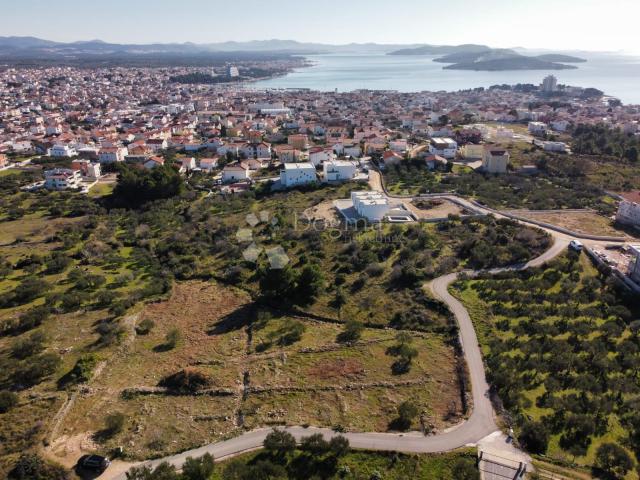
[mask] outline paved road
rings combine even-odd
[[[495,423],[493,408],[489,398],[489,386],[486,380],[481,352],[473,324],[465,307],[448,292],[449,285],[456,280],[458,273],[453,273],[435,279],[429,286],[437,297],[443,300],[450,308],[458,322],[461,340],[471,379],[473,400],[473,411],[468,420],[444,433],[438,435],[426,437],[416,432],[404,434],[380,433],[344,433],[353,448],[386,451],[397,451],[415,453],[428,453],[448,451],[470,444],[474,444],[499,429]],[[179,454],[144,463],[153,466],[165,461],[180,467],[188,456],[197,457],[209,452],[217,459],[231,456],[261,447],[263,440],[271,429],[258,429],[243,434],[232,439],[211,444]],[[568,239],[557,237],[554,245],[540,256],[525,265],[511,268],[520,269],[540,265],[553,258],[565,249],[568,244]],[[313,427],[306,428],[293,426],[284,428],[298,439],[316,433],[321,433],[327,438],[337,435],[333,430]],[[119,468],[109,469],[99,479],[126,480],[120,464]],[[503,271],[507,269],[496,269],[491,272]]]
[[[489,386],[486,379],[482,356],[473,324],[466,308],[448,292],[448,287],[459,277],[457,272],[434,279],[428,286],[436,296],[446,303],[454,315],[459,325],[460,337],[472,384],[473,410],[468,420],[444,433],[428,437],[416,432],[401,434],[367,432],[363,433],[344,433],[352,447],[361,449],[415,453],[430,453],[448,451],[471,444],[475,444],[498,430],[494,417],[494,412],[489,396]],[[265,437],[272,430],[265,428],[251,431],[229,440],[214,443],[179,454],[143,463],[152,467],[164,461],[180,467],[188,456],[197,457],[209,452],[217,459],[234,456],[244,452],[260,448]],[[566,249],[569,243],[575,237],[550,229],[535,227],[546,231],[552,236],[554,243],[545,253],[523,265],[490,270],[491,273],[539,266],[554,258]],[[320,432],[328,439],[338,434],[329,429],[312,427],[306,428],[294,426],[283,428],[298,438]],[[122,472],[134,464],[116,463],[99,478],[103,480],[125,480],[126,476]],[[379,174],[372,169],[370,179],[371,187],[381,186]],[[581,240],[588,245],[602,245],[612,243],[592,240]],[[470,207],[479,208],[466,200],[456,196],[456,200],[468,203]],[[498,212],[480,209],[497,216],[502,217]],[[466,272],[473,275],[478,272]]]

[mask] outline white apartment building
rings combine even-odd
[[[455,158],[457,150],[457,142],[452,139],[447,137],[441,138],[432,138],[430,142],[429,148],[429,152],[434,155],[438,155],[447,159],[451,159]]]
[[[353,179],[356,173],[357,168],[354,162],[341,160],[335,160],[333,161],[327,161],[323,163],[323,175],[325,181],[347,181]]]
[[[554,75],[549,75],[543,79],[543,81],[541,85],[541,88],[544,93],[552,93],[556,91],[557,89],[557,79]]]
[[[316,169],[311,163],[285,163],[280,173],[280,180],[283,187],[291,187],[315,182],[317,180]]]
[[[640,204],[632,201],[624,200],[620,204],[616,216],[616,221],[622,224],[638,227],[640,227]]]
[[[49,150],[48,155],[52,157],[74,157],[78,155],[77,151],[74,148],[67,145],[56,145]]]
[[[62,190],[80,188],[81,172],[77,170],[59,168],[57,169],[48,170],[44,172],[45,180],[45,188],[52,190]]]
[[[529,122],[528,125],[528,131],[533,135],[544,135],[546,132],[547,128],[547,124],[543,122],[533,121],[535,122]]]
[[[353,206],[358,214],[370,221],[382,221],[391,208],[387,197],[382,192],[374,191],[355,191],[351,193],[351,199],[353,203]]]

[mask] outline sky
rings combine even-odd
[[[640,0],[481,0],[325,0],[313,2],[293,0],[0,0],[0,36],[32,36],[59,41],[71,41],[96,39],[118,43],[162,43],[185,42],[206,43],[271,39],[275,38],[334,44],[375,42],[400,44],[415,43],[444,44],[480,43],[495,47],[521,47],[563,50],[620,51],[640,54],[640,30],[637,23],[640,16]]]

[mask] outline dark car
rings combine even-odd
[[[78,462],[78,466],[82,468],[82,469],[99,472],[102,472],[106,470],[110,464],[110,460],[108,458],[98,455],[84,455]]]

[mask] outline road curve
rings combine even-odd
[[[431,453],[448,451],[475,443],[498,429],[494,419],[494,412],[489,396],[489,386],[486,379],[482,355],[473,324],[466,308],[448,292],[448,288],[458,277],[459,273],[452,273],[437,278],[427,285],[434,294],[448,305],[458,322],[460,338],[468,368],[472,386],[473,410],[469,418],[464,422],[441,434],[426,437],[417,431],[404,434],[369,432],[343,434],[354,448],[381,451],[394,451],[410,453]],[[210,444],[178,454],[137,464],[154,467],[163,462],[167,462],[180,468],[188,457],[197,457],[209,452],[218,460],[260,448],[271,429],[262,428],[250,431],[231,439]],[[554,244],[543,254],[523,265],[491,270],[492,273],[508,270],[516,270],[539,266],[552,259],[566,249],[569,241],[564,235],[554,235]],[[327,439],[340,434],[326,428],[292,426],[282,428],[298,439],[319,432]],[[117,468],[110,469],[100,476],[100,480],[126,480],[124,469],[135,465],[118,462]],[[466,272],[473,274],[478,272]]]

